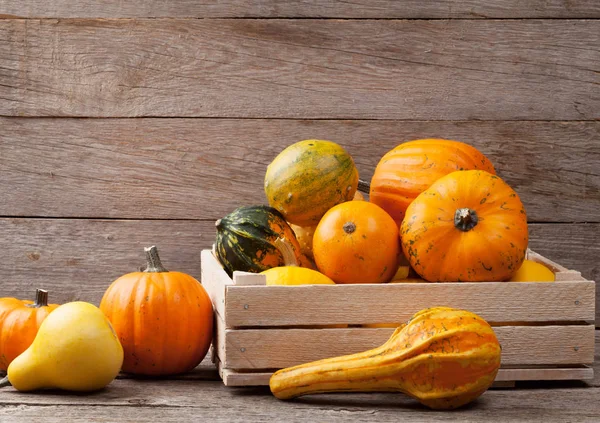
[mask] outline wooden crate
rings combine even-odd
[[[508,283],[504,282],[423,284],[416,283],[336,285],[266,286],[264,275],[234,271],[233,279],[228,276],[209,249],[202,252],[202,283],[212,299],[216,313],[215,337],[213,344],[213,359],[226,386],[268,385],[269,377],[275,370],[319,359],[362,351],[381,345],[394,332],[393,328],[364,328],[362,324],[404,322],[421,309],[434,306],[447,306],[469,310],[480,315],[492,325],[502,346],[502,366],[495,381],[501,386],[524,380],[584,380],[593,378],[595,297],[595,283],[583,278],[579,272],[569,270],[529,250],[528,258],[543,263],[555,272],[557,283]],[[336,324],[348,324],[347,328],[323,327]]]

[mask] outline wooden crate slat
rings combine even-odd
[[[578,368],[541,368],[529,369],[525,368],[505,369],[500,369],[495,381],[529,381],[570,380],[589,380],[594,378],[594,370],[590,367],[585,366]]]
[[[336,324],[358,324],[388,322],[404,322],[420,309],[436,306],[446,306],[468,310],[476,313],[490,322],[595,321],[595,284],[590,281],[553,283],[471,283],[409,284],[296,286],[292,287],[278,286],[263,287],[245,286],[227,288],[225,319],[228,327],[253,326],[274,326]]]
[[[211,250],[202,250],[201,255],[201,282],[207,291],[212,301],[215,312],[221,317],[225,316],[225,287],[231,285],[232,281],[223,268],[213,255]]]
[[[594,375],[593,369],[588,367],[580,368],[561,368],[511,369],[499,369],[495,382],[493,386],[502,387],[501,383],[519,381],[550,380],[588,380],[593,379]],[[219,372],[226,386],[268,386],[272,372],[239,372],[234,370],[219,368]]]
[[[288,367],[325,358],[364,351],[381,345],[390,337],[395,329],[381,328],[349,328],[345,329],[257,329],[227,330],[225,334],[225,354],[220,357],[226,369],[271,369]],[[594,325],[572,325],[570,326],[503,326],[494,328],[502,348],[502,364],[506,366],[588,364],[594,362]]]

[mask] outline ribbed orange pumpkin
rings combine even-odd
[[[370,184],[370,201],[378,205],[388,212],[399,226],[409,204],[423,191],[442,176],[458,170],[465,170],[480,169],[494,174],[495,170],[491,162],[477,149],[467,144],[458,141],[439,139],[422,139],[402,143],[384,155],[381,159],[376,168]]]
[[[497,176],[484,171],[472,170],[454,172],[441,178],[416,198],[408,208],[400,230],[403,250],[413,269],[422,277],[428,281],[450,282],[455,281],[504,281],[519,269],[525,257],[528,241],[527,217],[523,205],[515,191]]]
[[[60,305],[56,304],[48,304],[48,292],[39,288],[36,292],[36,301],[22,300],[14,298],[0,298],[0,370],[6,371],[10,363],[30,346],[34,339],[43,320],[55,309]]]
[[[145,248],[148,262],[147,268],[142,272],[129,273],[115,280],[107,290],[100,304],[100,308],[110,320],[124,349],[123,371],[134,374],[149,375],[172,375],[186,372],[196,367],[205,356],[212,340],[213,320],[213,310],[211,300],[202,285],[195,278],[180,272],[169,272],[161,264],[156,247]]]
[[[402,392],[418,400],[423,404],[434,409],[450,409],[459,407],[473,401],[489,388],[495,379],[501,360],[501,348],[494,332],[487,322],[472,312],[442,307],[437,307],[417,312],[407,324],[399,327],[384,345],[366,352],[322,360],[281,370],[275,373],[270,380],[271,391],[278,399],[288,399],[309,394],[333,392]]]

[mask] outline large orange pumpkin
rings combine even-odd
[[[397,260],[399,249],[398,228],[393,219],[382,209],[377,205],[364,201],[351,201],[336,205],[324,215],[315,230],[313,241],[313,254],[318,270],[329,277],[337,283],[376,283],[387,282],[395,273],[397,269]]]
[[[454,171],[480,169],[495,174],[494,165],[479,151],[470,145],[457,141],[438,139],[422,139],[402,143],[383,156],[376,168],[370,184],[370,201],[378,205],[388,212],[399,226],[403,219],[406,209],[413,200],[439,178]]]
[[[14,298],[0,298],[0,370],[6,371],[10,363],[30,346],[34,339],[42,322],[51,312],[59,306],[58,304],[48,304],[48,292],[39,288],[36,292],[36,297],[35,302],[27,300],[22,300]]]
[[[484,171],[473,170],[454,172],[439,179],[412,202],[401,225],[402,248],[412,267],[419,275],[428,281],[502,281],[508,279],[521,265],[525,257],[528,241],[528,231],[526,213],[516,192],[497,176]]]
[[[135,374],[150,375],[170,375],[186,372],[196,367],[205,356],[212,340],[213,322],[213,310],[210,298],[200,283],[189,275],[179,272],[167,271],[161,264],[156,247],[145,248],[148,262],[147,268],[142,272],[135,272],[124,275],[114,281],[104,294],[100,308],[110,320],[124,349],[123,371]]]

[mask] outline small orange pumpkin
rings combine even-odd
[[[112,283],[103,296],[100,307],[111,322],[124,350],[123,371],[134,374],[149,375],[172,375],[186,372],[196,367],[206,355],[212,340],[213,322],[213,309],[211,301],[203,286],[194,278],[184,273],[167,271],[161,264],[156,247],[145,248],[148,264],[144,272],[133,272],[120,277]]]
[[[525,257],[528,241],[527,217],[522,204],[516,192],[500,178],[485,171],[472,170],[454,172],[441,178],[416,198],[408,208],[401,226],[402,248],[413,269],[427,281],[449,282],[454,281],[503,281],[509,278],[521,265]]]
[[[10,363],[30,346],[34,339],[42,322],[51,312],[59,306],[58,304],[48,304],[48,291],[40,289],[36,289],[36,301],[22,300],[14,298],[0,298],[0,370],[6,371]]]
[[[495,174],[494,166],[479,150],[467,144],[458,141],[439,139],[422,139],[402,143],[384,155],[381,159],[376,168],[370,184],[370,201],[378,205],[388,212],[399,226],[403,219],[406,209],[413,200],[439,178],[454,171],[480,169]]]
[[[336,282],[348,284],[357,283],[379,283],[388,281],[396,272],[399,248],[398,229],[394,221],[385,211],[375,204],[364,201],[350,201],[333,206],[323,217],[315,230],[313,241],[313,253],[318,270]]]

